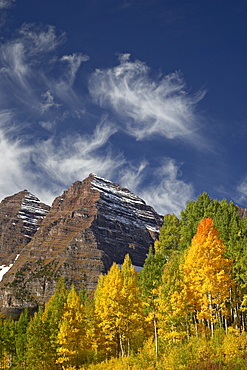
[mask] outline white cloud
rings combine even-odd
[[[75,111],[81,104],[81,98],[74,92],[73,87],[78,71],[82,63],[89,60],[89,56],[85,55],[81,53],[75,53],[71,55],[65,55],[59,59],[59,62],[65,64],[65,66],[62,70],[61,76],[56,80],[47,80],[47,83],[57,96],[62,100],[74,107]]]
[[[147,169],[149,165],[147,161],[142,161],[138,167],[133,166],[130,162],[127,167],[126,166],[120,169],[118,176],[119,181],[120,185],[127,188],[133,192],[137,194],[138,194],[139,188],[139,187],[144,179],[145,174],[145,170]]]
[[[95,172],[104,175],[107,173],[111,174],[122,162],[121,157],[114,157],[109,153],[102,155],[97,155],[97,150],[104,146],[107,142],[110,136],[115,132],[111,125],[107,123],[105,123],[96,127],[94,134],[91,136],[65,136],[59,141],[59,145],[55,144],[55,139],[51,138],[46,141],[42,141],[36,145],[36,149],[33,154],[33,158],[40,171],[50,178],[56,183],[70,185],[73,181],[87,177],[90,172]]]
[[[8,133],[4,129],[0,129],[0,197],[2,198],[26,188],[46,202],[50,202],[73,182],[77,180],[82,180],[87,177],[90,172],[97,172],[99,175],[107,177],[111,176],[113,171],[123,164],[124,160],[121,155],[113,155],[111,151],[106,149],[103,153],[100,152],[101,148],[106,145],[110,137],[115,131],[111,124],[106,121],[102,121],[96,128],[93,134],[84,136],[78,135],[65,136],[59,140],[52,137],[45,141],[41,140],[31,144],[27,144],[19,140],[12,140],[8,138]],[[10,116],[7,115],[2,118],[4,124]]]
[[[12,4],[16,1],[14,0],[0,0],[0,9],[6,9],[12,6]]]
[[[199,138],[197,131],[201,126],[197,123],[200,121],[199,116],[196,112],[196,104],[204,97],[204,92],[200,92],[193,96],[189,95],[186,91],[185,83],[180,73],[176,72],[163,77],[155,78],[150,78],[150,71],[146,64],[140,61],[129,62],[129,54],[121,54],[119,58],[120,64],[116,67],[103,70],[96,70],[91,77],[89,86],[91,94],[97,104],[103,107],[112,109],[124,123],[126,132],[134,137],[138,140],[142,140],[156,135],[163,136],[169,139],[179,138],[186,141],[198,142]]]
[[[169,158],[163,158],[163,164],[154,170],[146,162],[141,164],[136,170],[127,168],[124,177],[120,178],[121,185],[125,186],[145,200],[147,204],[153,206],[156,211],[162,215],[175,213],[178,217],[181,210],[185,208],[187,202],[194,198],[194,190],[192,184],[189,184],[181,180],[181,175],[179,167],[173,159]],[[150,173],[152,173],[152,180],[150,184],[146,186],[144,184],[145,178],[150,177]]]
[[[24,189],[25,188],[26,176],[24,169],[29,156],[28,149],[22,146],[20,141],[12,141],[6,138],[2,130],[0,130],[0,154],[1,152],[0,161],[0,198],[2,198]]]
[[[65,33],[57,34],[55,27],[51,25],[39,26],[33,23],[33,24],[28,23],[21,26],[19,33],[21,37],[20,38],[22,42],[25,46],[26,53],[29,57],[31,56],[35,56],[42,53],[46,54],[50,52],[55,50],[59,45],[65,41]]]
[[[247,202],[247,177],[246,175],[237,187],[237,193],[235,197],[235,201],[239,204],[246,204]]]
[[[44,70],[50,62],[49,57],[50,59],[49,53],[53,51],[64,39],[64,34],[57,35],[54,27],[50,26],[38,27],[32,24],[25,24],[20,28],[18,37],[3,43],[0,47],[0,89],[2,95],[12,97],[12,105],[15,98],[15,104],[20,103],[24,106],[33,108],[38,105],[37,102],[41,95],[37,96],[36,90],[40,87],[43,91],[49,90],[46,85],[44,87]]]
[[[54,132],[53,131],[56,126],[56,121],[55,119],[53,120],[45,121],[41,121],[39,122],[40,126],[44,128],[46,130],[50,132]]]
[[[82,62],[85,62],[89,60],[90,59],[89,56],[85,55],[81,53],[75,53],[71,55],[65,55],[59,60],[62,62],[67,62],[69,66],[69,68],[66,72],[66,77],[67,83],[71,86],[73,85],[76,75],[77,72]]]
[[[23,43],[19,41],[15,41],[2,45],[0,50],[0,54],[2,66],[1,71],[1,79],[4,84],[9,84],[9,89],[15,90],[15,87],[26,89],[28,88],[27,78],[29,69],[27,64],[25,60],[25,49]]]
[[[178,165],[171,158],[163,158],[162,165],[155,169],[146,161],[141,161],[137,168],[127,162],[121,154],[110,153],[108,143],[110,138],[116,131],[115,127],[105,119],[98,125],[92,135],[66,135],[59,139],[52,136],[47,140],[34,140],[32,144],[28,144],[20,140],[9,139],[11,123],[15,119],[10,112],[2,112],[0,119],[1,126],[0,133],[0,197],[3,198],[26,188],[35,194],[43,201],[49,203],[73,182],[77,180],[82,180],[92,172],[109,179],[113,178],[117,179],[120,185],[126,187],[141,197],[160,214],[173,213],[178,215],[181,210],[185,208],[187,201],[193,199],[193,186],[181,180],[181,176]]]
[[[55,103],[54,98],[54,97],[49,89],[46,92],[42,94],[43,101],[40,104],[41,113],[43,113],[53,107],[57,108],[61,106],[61,104]]]
[[[0,105],[18,108],[17,111],[36,118],[39,122],[52,121],[51,116],[48,111],[54,108],[63,107],[57,114],[56,120],[59,121],[59,116],[62,117],[66,110],[69,117],[81,115],[84,110],[84,103],[79,93],[74,91],[74,83],[79,69],[82,63],[88,60],[88,56],[81,53],[74,53],[70,55],[65,55],[61,57],[57,56],[58,48],[65,40],[65,34],[57,31],[53,25],[38,26],[34,24],[24,24],[20,29],[16,37],[1,44],[0,49]],[[37,116],[41,113],[41,117]]]
[[[127,187],[145,200],[161,213],[177,213],[183,208],[193,192],[192,186],[183,182],[179,176],[178,166],[172,159],[165,159],[158,172],[146,161],[137,156],[135,163],[139,160],[137,168],[131,162],[127,163],[124,154],[119,154],[119,148],[111,151],[112,134],[122,130],[140,140],[158,135],[173,139],[181,137],[187,140],[195,138],[195,111],[196,97],[189,97],[185,91],[184,81],[178,73],[157,79],[149,77],[149,69],[142,61],[130,62],[127,54],[119,55],[120,65],[112,69],[95,72],[90,81],[91,94],[101,106],[110,107],[119,117],[118,121],[108,120],[109,114],[99,122],[98,110],[87,112],[79,91],[74,87],[78,73],[81,64],[90,58],[80,52],[58,57],[55,50],[64,40],[64,34],[58,35],[53,26],[37,27],[31,24],[22,26],[17,38],[2,44],[0,50],[0,198],[26,188],[45,202],[50,202],[74,181],[85,179],[91,171],[109,179],[119,180],[119,184]],[[79,124],[81,129],[95,131],[91,134],[61,133]],[[41,125],[46,131],[46,139],[42,138],[44,131],[39,130]]]

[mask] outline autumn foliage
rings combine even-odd
[[[121,266],[114,263],[108,273],[100,276],[94,296],[89,299],[84,288],[80,291],[62,278],[58,281],[57,288],[50,300],[31,317],[26,309],[17,321],[3,318],[0,324],[0,369],[37,370],[92,370],[109,369],[150,370],[155,369],[180,370],[242,370],[247,369],[247,221],[242,219],[237,215],[235,207],[232,203],[213,201],[204,193],[197,200],[189,203],[179,219],[174,215],[165,215],[159,239],[150,250],[143,269],[137,274],[128,255]]]
[[[225,303],[229,302],[230,290],[234,284],[231,278],[232,260],[227,259],[223,256],[226,251],[226,248],[222,240],[220,239],[218,230],[214,225],[212,218],[205,218],[199,223],[196,235],[193,237],[191,246],[186,254],[185,262],[180,267],[183,273],[184,291],[187,304],[192,312],[196,313],[196,319],[202,322],[207,322],[213,331],[213,324],[220,320],[222,321],[222,325],[224,325],[224,319],[228,314]]]

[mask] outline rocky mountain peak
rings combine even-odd
[[[3,262],[8,262],[10,255],[12,260],[32,238],[38,229],[43,219],[49,211],[50,207],[42,202],[35,196],[26,190],[17,193],[12,196],[6,197],[0,204],[0,260]]]
[[[44,303],[53,292],[59,276],[63,275],[67,281],[80,287],[83,283],[88,290],[93,290],[96,286],[99,275],[106,272],[114,262],[121,264],[126,254],[130,254],[133,264],[137,266],[142,266],[148,252],[149,247],[157,237],[163,218],[158,214],[140,198],[127,189],[91,173],[85,180],[75,182],[60,196],[55,199],[49,212],[44,217],[44,212],[38,206],[38,199],[26,191],[20,198],[18,210],[14,213],[17,220],[22,223],[24,237],[29,237],[33,227],[35,231],[30,242],[23,245],[21,250],[18,250],[19,257],[11,261],[12,266],[5,274],[0,285],[1,290],[0,305],[4,307],[22,307],[26,305],[31,306]],[[38,222],[43,216],[43,222]]]

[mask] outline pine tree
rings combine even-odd
[[[16,352],[15,367],[18,369],[25,369],[26,367],[26,355],[27,335],[27,330],[29,322],[29,314],[28,309],[24,309],[24,310],[21,314],[18,321],[16,323],[16,337],[15,341],[16,345]]]
[[[47,367],[49,365],[52,370],[58,367],[57,362],[57,350],[59,345],[58,342],[58,335],[60,323],[61,322],[64,311],[65,304],[67,300],[68,294],[68,289],[66,288],[65,281],[64,277],[61,277],[57,282],[56,288],[54,294],[50,298],[46,304],[42,317],[42,321],[46,329],[48,337],[49,343],[49,357],[47,360]]]
[[[33,318],[30,321],[29,325],[27,329],[27,342],[26,361],[28,370],[51,370],[49,361],[50,353],[50,344],[49,335],[50,333],[46,323],[44,323],[42,319],[43,313],[43,308],[40,307],[38,312],[34,314]]]
[[[173,340],[171,341],[179,340],[186,336],[189,337],[190,333],[188,309],[186,299],[183,293],[184,284],[179,266],[181,265],[183,258],[182,254],[174,251],[164,269],[164,272],[162,278],[162,283],[158,290],[158,295],[156,300],[157,309],[158,327],[159,336],[162,341]]]
[[[4,368],[8,369],[12,367],[15,359],[16,353],[15,338],[16,336],[15,323],[12,319],[8,319],[4,322],[3,329],[3,341],[4,357]]]

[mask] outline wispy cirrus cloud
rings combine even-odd
[[[37,106],[40,98],[40,91],[49,90],[44,81],[44,69],[51,65],[55,55],[49,55],[64,41],[64,34],[57,35],[54,26],[37,26],[33,24],[25,24],[20,29],[17,37],[9,40],[2,44],[0,48],[0,93],[12,106],[18,103],[22,105],[23,109],[29,107],[33,109]]]
[[[119,179],[122,185],[127,187],[146,201],[146,203],[153,206],[157,212],[163,215],[175,213],[178,217],[181,210],[185,208],[187,202],[195,197],[193,185],[182,180],[182,174],[180,170],[180,165],[170,158],[162,158],[162,164],[154,169],[146,162],[142,162],[138,168],[130,167],[125,168],[121,174],[121,170]],[[150,178],[150,172],[154,175],[148,186],[143,185],[146,177]]]
[[[82,63],[87,61],[90,59],[87,55],[80,53],[75,53],[71,55],[65,55],[60,58],[58,62],[66,66],[66,68],[62,68],[62,71],[60,77],[56,79],[47,80],[47,84],[61,100],[75,108],[81,105],[81,97],[79,97],[77,93],[74,92],[73,87],[76,77],[78,71]]]
[[[169,158],[164,158],[164,162],[162,166],[161,166],[155,170],[155,175],[157,176],[157,180],[153,182],[150,186],[140,191],[140,196],[149,204],[153,205],[156,211],[162,214],[170,214],[175,213],[178,217],[181,210],[185,208],[187,202],[194,198],[194,190],[193,185],[182,180],[182,175],[180,171],[179,165],[173,159]]]
[[[87,61],[89,57],[81,53],[74,53],[71,55],[57,56],[57,48],[66,41],[66,37],[65,33],[57,31],[53,25],[47,25],[25,24],[19,29],[18,36],[2,44],[0,48],[0,94],[6,102],[10,102],[12,107],[18,103],[26,110],[28,108],[33,111],[41,110],[43,114],[48,106],[58,107],[63,103],[78,110],[82,108],[82,103],[73,89],[73,85],[78,71],[82,63]],[[55,103],[55,99],[62,101]],[[43,101],[46,97],[46,103]],[[53,98],[53,104],[50,103]]]
[[[116,67],[103,70],[97,69],[91,77],[89,86],[91,94],[96,103],[105,108],[110,109],[114,112],[123,123],[126,132],[138,140],[142,140],[150,138],[156,135],[162,136],[168,139],[179,139],[196,144],[202,139],[198,133],[200,118],[196,111],[196,106],[206,93],[202,91],[194,95],[189,95],[186,91],[185,81],[179,72],[175,72],[171,74],[154,78],[150,78],[150,70],[146,64],[137,60],[133,62],[129,61],[130,54],[120,55],[120,64]]]
[[[105,176],[107,174],[111,175],[113,171],[123,164],[123,159],[121,155],[111,154],[110,149],[104,151],[104,153],[99,153],[98,151],[107,144],[110,137],[116,132],[110,123],[105,122],[98,125],[92,135],[87,135],[83,136],[79,135],[67,135],[63,137],[56,143],[57,139],[52,137],[45,141],[41,141],[35,145],[35,150],[31,153],[35,163],[38,168],[38,172],[41,172],[53,182],[62,186],[69,185],[78,179],[82,179],[88,176],[89,173],[94,171],[100,175]]]
[[[75,53],[71,55],[64,55],[60,60],[60,61],[68,64],[69,68],[66,72],[66,80],[68,85],[71,86],[72,86],[75,80],[77,72],[82,62],[85,62],[89,60],[90,59],[89,56],[86,55],[81,53]]]
[[[89,79],[89,87],[94,100],[98,105],[95,110],[84,106],[83,94],[78,87],[80,83],[86,87],[86,81],[77,82],[78,72],[82,64],[89,60],[88,56],[80,52],[59,56],[59,47],[66,39],[65,33],[56,31],[54,26],[37,26],[33,24],[25,24],[20,29],[17,37],[7,41],[0,46],[0,152],[2,156],[0,162],[0,198],[26,188],[46,202],[50,202],[74,181],[83,179],[91,172],[115,181],[141,196],[161,213],[173,212],[178,213],[193,192],[192,186],[182,181],[179,174],[179,166],[171,159],[165,159],[156,174],[156,168],[141,156],[134,161],[141,163],[136,167],[116,143],[113,136],[117,131],[119,136],[124,132],[138,140],[154,138],[158,135],[171,139],[182,138],[186,141],[194,135],[195,125],[195,104],[201,97],[190,97],[186,95],[184,81],[180,75],[176,74],[158,78],[150,78],[149,69],[142,61],[130,62],[128,54],[121,55],[120,65],[114,68],[93,73]],[[76,122],[77,131],[70,131],[71,120]],[[150,173],[154,174],[154,181],[150,180]],[[91,97],[86,96],[89,102]]]
[[[16,0],[0,0],[0,10],[3,9],[7,9],[11,7]]]
[[[61,106],[61,104],[56,103],[53,95],[52,94],[50,90],[47,90],[46,92],[42,94],[43,101],[40,104],[40,108],[42,113],[43,113],[47,111],[52,107],[53,107],[57,108]]]
[[[245,176],[244,176],[242,180],[241,180],[237,186],[236,191],[235,197],[234,200],[239,204],[246,204],[247,202],[247,175]]]
[[[30,145],[21,140],[10,139],[7,134],[6,129],[0,128],[0,198],[10,195],[25,188],[33,192],[43,200],[49,203],[73,182],[79,179],[83,179],[87,177],[89,173],[94,171],[102,176],[108,177],[124,163],[124,159],[121,154],[112,153],[109,147],[105,148],[110,137],[115,131],[111,124],[104,121],[98,125],[92,135],[66,135],[60,138],[56,138],[53,136],[46,140],[37,140]],[[103,152],[100,151],[104,148]]]

